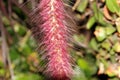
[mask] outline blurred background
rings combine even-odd
[[[72,35],[73,42],[71,43],[70,44],[71,48],[69,50],[72,57],[74,67],[73,67],[75,71],[72,80],[120,80],[120,26],[120,0],[64,0],[64,3],[66,11],[70,16],[72,21],[74,21],[74,23],[68,22],[68,24],[72,24],[73,26],[71,27],[76,27],[76,33]],[[45,77],[42,72],[43,68],[39,66],[43,63],[40,58],[39,54],[41,53],[36,50],[38,44],[34,38],[32,33],[31,31],[33,26],[35,25],[31,22],[34,18],[34,14],[32,14],[36,8],[39,1],[40,0],[0,0],[0,80],[45,80]]]

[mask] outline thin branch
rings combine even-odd
[[[2,39],[2,54],[4,63],[5,69],[9,69],[11,77],[11,80],[15,79],[14,78],[14,73],[11,65],[11,61],[9,55],[9,51],[6,40],[5,29],[4,27],[1,19],[2,17],[0,15],[0,28]]]
[[[81,0],[76,0],[76,2],[72,8],[73,11],[75,11],[75,10],[78,6]]]
[[[11,0],[8,0],[8,10],[9,16],[11,19],[12,13],[12,7]]]
[[[0,10],[7,18],[8,16],[6,10],[6,8],[3,2],[3,0],[0,0]]]

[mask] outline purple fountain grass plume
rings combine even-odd
[[[70,76],[71,76],[73,71],[72,68],[70,61],[70,56],[68,50],[68,40],[69,31],[67,25],[66,27],[66,23],[65,18],[66,18],[65,13],[63,2],[62,0],[41,0],[39,4],[38,5],[39,12],[38,17],[36,19],[41,21],[37,21],[39,22],[39,26],[37,26],[37,32],[35,32],[35,35],[38,34],[43,36],[38,39],[42,38],[41,41],[41,45],[40,45],[43,50],[44,53],[45,51],[45,59],[47,59],[48,60],[46,72],[45,70],[46,75],[47,73],[52,79],[53,80],[70,80]],[[37,37],[39,37],[38,35]],[[41,32],[38,32],[39,31]]]

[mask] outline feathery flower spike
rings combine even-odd
[[[68,44],[67,46],[68,38],[68,27],[66,26],[65,17],[65,12],[63,2],[62,0],[41,0],[38,6],[39,11],[40,10],[39,14],[41,19],[40,23],[38,27],[40,28],[42,33],[43,33],[44,36],[42,38],[42,43],[40,44],[44,45],[45,50],[46,54],[45,52],[45,57],[48,61],[47,66],[47,68],[45,72],[51,76],[52,80],[70,80],[70,77],[72,73],[72,68],[70,62],[70,56],[68,52]]]

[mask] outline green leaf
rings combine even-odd
[[[110,77],[115,77],[116,75],[116,73],[114,71],[108,70],[107,69],[106,74]]]
[[[32,50],[30,46],[26,44],[23,44],[25,45],[21,48],[24,55],[26,55],[26,56],[32,53]]]
[[[99,50],[99,55],[105,57],[107,52],[107,51],[101,48]]]
[[[20,36],[24,36],[26,32],[26,28],[22,25],[18,23],[17,22],[14,26],[15,32],[17,32]]]
[[[76,10],[80,12],[84,12],[87,6],[88,2],[88,0],[81,0]]]
[[[10,48],[10,57],[12,61],[13,61],[20,58],[20,55],[17,53],[19,53],[17,49],[16,50],[16,46],[15,48],[14,46]]]
[[[0,69],[0,76],[4,76],[5,74],[5,69]]]
[[[90,45],[91,48],[95,50],[98,50],[98,46],[97,42],[95,38],[92,38],[89,45]]]
[[[106,22],[104,20],[104,15],[103,14],[97,6],[96,2],[94,2],[92,6],[94,12],[95,18],[97,22],[103,25],[106,25]]]
[[[84,71],[84,72],[86,76],[86,77],[90,78],[91,75],[95,74],[95,73],[97,70],[96,66],[94,66],[93,67],[92,65],[94,64],[88,63],[92,61],[88,61],[82,58],[81,58],[79,59],[78,59],[77,63],[81,70]],[[88,66],[92,66],[91,68]]]
[[[102,41],[103,40],[107,37],[105,28],[100,26],[97,26],[94,33],[98,41]]]
[[[87,23],[87,29],[93,28],[91,27],[95,24],[96,20],[94,16],[90,18]]]
[[[14,80],[43,80],[43,77],[39,75],[27,73],[25,74],[20,74],[16,75]]]
[[[113,50],[116,52],[120,52],[120,42],[116,42],[113,47]]]
[[[114,55],[115,53],[113,49],[111,49],[110,52],[111,55]],[[112,58],[112,57],[111,56],[111,58]]]
[[[108,25],[106,28],[106,34],[109,35],[110,35],[116,31],[116,28],[109,24]]]
[[[3,23],[7,26],[10,25],[10,21],[6,18],[8,17],[2,17],[2,19]]]
[[[112,44],[107,40],[105,40],[101,45],[103,48],[109,51],[111,48]]]
[[[81,34],[82,35],[74,35],[73,37],[76,42],[83,42],[83,44],[85,40],[85,36]]]
[[[120,18],[117,18],[115,23],[117,28],[117,30],[120,34]]]
[[[106,0],[106,4],[109,10],[114,13],[115,12],[120,15],[120,8],[118,4],[117,5],[117,0]]]
[[[113,34],[113,35],[108,37],[108,39],[112,42],[110,43],[116,44],[114,43],[118,42],[118,35],[117,34]]]
[[[89,66],[86,60],[82,59],[80,59],[76,62],[79,64],[77,65],[81,67],[80,68],[84,70],[89,68]]]

